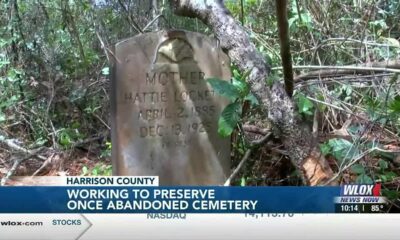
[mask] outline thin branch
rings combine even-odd
[[[390,61],[375,62],[355,67],[364,67],[360,69],[354,69],[353,66],[342,66],[344,67],[352,67],[344,69],[340,66],[336,66],[336,69],[328,69],[322,66],[321,65],[321,70],[304,73],[297,76],[294,79],[295,82],[302,81],[315,78],[323,78],[327,77],[347,75],[354,74],[364,74],[366,75],[371,73],[371,67],[378,69],[385,69],[384,72],[397,72],[400,68],[400,60],[388,60]],[[297,68],[301,68],[300,66]]]
[[[308,76],[305,78],[299,77],[299,76],[295,78],[297,82],[295,86],[297,88],[299,88],[311,85],[323,83],[324,84],[332,84],[340,82],[346,81],[346,83],[367,83],[373,81],[375,80],[373,79],[380,78],[385,79],[385,77],[388,77],[393,75],[393,73],[384,73],[380,74],[364,75],[360,78],[361,77],[358,75],[343,75],[339,74],[336,76],[324,76],[312,75]],[[372,86],[366,85],[361,87],[370,87]],[[321,78],[323,79],[318,79]]]
[[[241,169],[251,154],[251,153],[255,146],[258,146],[262,144],[267,141],[272,134],[270,133],[269,133],[262,138],[258,140],[252,141],[251,144],[252,145],[246,152],[242,159],[238,165],[224,184],[224,186],[230,186],[232,179],[234,179]]]
[[[9,178],[13,175],[20,163],[23,162],[24,159],[16,159],[14,162],[13,166],[11,168],[7,173],[6,176],[5,176],[1,179],[0,186],[4,186]],[[27,159],[26,157],[25,159]]]
[[[386,72],[400,73],[400,69],[396,69],[383,67],[370,67],[350,66],[325,66],[309,65],[306,65],[302,66],[293,66],[293,69],[318,69],[316,70],[324,69],[343,70],[365,71],[369,71]],[[273,67],[275,68],[271,68],[271,70],[281,70],[284,68],[280,67]]]
[[[51,164],[51,162],[55,155],[55,153],[51,153],[53,154],[45,161],[43,163],[32,175],[32,177],[37,175],[38,173]]]
[[[17,169],[20,164],[24,161],[27,160],[36,155],[36,156],[40,156],[36,154],[43,149],[41,148],[40,148],[33,151],[31,151],[31,153],[26,156],[22,158],[19,158],[15,160],[13,165],[9,171],[7,172],[6,176],[3,177],[0,182],[0,186],[4,186],[9,178],[12,176]],[[1,137],[0,139],[1,141]]]
[[[110,63],[109,55],[108,55],[106,46],[105,46],[104,42],[101,37],[98,31],[96,30],[95,32],[97,37],[100,42],[102,48],[107,59],[108,63]]]
[[[378,46],[385,47],[389,47],[400,48],[400,46],[398,46],[391,44],[384,44],[373,42],[366,41],[362,41],[357,39],[345,38],[328,38],[330,39],[323,40],[321,44],[326,42],[335,41],[349,42],[353,42],[358,43],[364,45]]]
[[[272,133],[269,133],[267,134],[263,137],[257,140],[252,141],[251,143],[251,147],[255,147],[263,144],[264,143],[271,137]]]
[[[295,0],[297,12],[298,14],[299,23],[302,24],[303,23],[300,10],[299,0]]]
[[[74,143],[71,148],[75,148],[83,145],[89,143],[96,141],[98,141],[106,137],[107,135],[107,133],[101,133],[103,134],[86,139],[81,140]]]
[[[97,118],[105,127],[107,127],[108,130],[111,130],[111,127],[102,119],[97,114],[93,113],[93,116]]]
[[[71,9],[70,8],[68,1],[66,1],[64,7],[63,12],[64,16],[64,20],[67,25],[67,29],[72,38],[74,38],[78,47],[80,54],[81,58],[85,65],[85,70],[88,71],[87,65],[88,61],[87,61],[85,52],[76,23]]]
[[[121,0],[118,0],[118,2],[121,7],[126,14],[128,19],[128,21],[132,28],[133,28],[139,33],[143,33],[143,31],[139,26],[133,19],[130,13],[129,14],[129,10],[126,7]]]
[[[337,173],[329,180],[324,184],[324,186],[326,185],[327,186],[332,182],[336,180],[344,171],[348,169],[357,162],[364,157],[375,150],[376,150],[376,147],[375,147],[366,151],[355,158],[347,165],[345,166],[341,169],[339,169],[338,173]]]
[[[244,0],[240,0],[241,11],[240,16],[240,20],[242,27],[244,24]]]
[[[169,27],[171,28],[171,26],[168,20],[163,14],[160,14],[157,16],[152,20],[144,27],[142,31],[144,32],[151,26],[155,23],[157,19],[161,18],[164,19],[168,26]]]
[[[244,131],[253,133],[265,135],[266,134],[269,132],[270,132],[270,130],[265,128],[261,128],[257,126],[246,124],[245,123],[242,127]]]
[[[352,160],[349,164],[345,166],[341,169],[339,169],[338,173],[333,176],[330,180],[325,183],[325,185],[329,185],[329,183],[333,181],[339,177],[344,171],[348,169],[361,159],[371,153],[375,151],[377,151],[387,153],[396,153],[400,152],[399,150],[388,150],[382,149],[378,147],[374,147],[370,149],[369,149]]]
[[[315,138],[319,137],[318,136],[318,117],[319,113],[318,108],[315,108],[313,120],[312,133]]]
[[[244,156],[237,167],[236,168],[230,176],[226,181],[224,184],[224,186],[230,186],[232,179],[238,174],[240,170],[251,154],[252,150],[251,148],[247,150]]]
[[[354,113],[342,108],[334,105],[327,102],[323,101],[307,96],[308,99],[315,102],[326,105],[327,106],[331,107],[338,110],[343,111],[350,114],[354,115]]]
[[[23,153],[29,155],[33,156],[41,160],[44,160],[44,162],[47,158],[41,155],[37,154],[42,148],[31,150],[24,148],[20,146],[15,143],[15,139],[5,139],[5,137],[1,135],[0,136],[0,142],[15,150]]]

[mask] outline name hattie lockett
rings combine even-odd
[[[204,72],[185,72],[181,73],[177,72],[161,72],[159,73],[146,73],[146,85],[153,87],[157,85],[165,86],[173,84],[184,85],[186,90],[174,90],[172,98],[168,95],[167,91],[156,91],[152,90],[148,91],[142,91],[134,93],[130,92],[126,92],[124,96],[126,101],[132,101],[135,103],[153,103],[166,102],[172,100],[175,102],[185,102],[189,100],[196,101],[211,101],[215,94],[214,91],[207,88],[207,84],[204,80]],[[204,84],[204,86],[197,86],[200,84]]]

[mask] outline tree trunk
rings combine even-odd
[[[224,5],[222,0],[170,0],[170,4],[175,14],[193,18],[198,18],[211,28],[220,42],[221,47],[227,52],[233,63],[237,65],[241,71],[245,72],[251,70],[248,80],[252,92],[257,98],[265,111],[267,119],[271,122],[274,129],[274,134],[281,138],[289,154],[289,156],[300,174],[305,184],[310,185],[321,185],[326,183],[333,177],[333,173],[325,158],[321,153],[318,146],[318,142],[313,135],[310,130],[296,115],[293,100],[287,95],[283,86],[279,83],[275,83],[271,88],[267,85],[266,80],[270,72],[270,68],[264,59],[251,42],[243,27],[234,19]],[[330,184],[336,184],[333,180]]]

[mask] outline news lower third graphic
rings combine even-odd
[[[151,213],[291,213],[375,213],[387,211],[387,199],[380,194],[381,185],[346,185],[339,187],[234,187],[212,186],[159,186],[159,180],[157,176],[115,176],[113,177],[70,177],[60,178],[60,186],[0,187],[0,194],[3,204],[0,205],[0,213]]]
[[[387,211],[388,203],[386,198],[381,195],[381,186],[380,182],[375,184],[357,184],[345,185],[341,187],[340,196],[334,198],[335,206],[335,213],[379,213]]]
[[[373,184],[346,185],[339,187],[233,187],[211,186],[159,186],[159,180],[157,176],[115,176],[113,177],[61,177],[57,179],[61,186],[39,186],[1,187],[2,204],[0,204],[0,213],[151,213],[285,213],[378,213],[388,211],[387,199],[381,195],[381,184]],[[41,182],[52,181],[48,179]]]
[[[311,212],[315,213],[322,212],[328,213],[335,211],[329,203],[334,195],[335,189],[323,189],[320,195],[312,189],[305,189],[301,192],[306,192],[310,199],[305,198],[294,188],[288,191],[283,188],[237,188],[215,187],[142,187],[138,188],[128,187],[110,187],[21,187],[13,189],[9,188],[0,188],[0,195],[4,196],[3,200],[6,204],[0,207],[1,213],[240,213],[273,212]],[[291,202],[294,198],[296,203]]]
[[[60,186],[10,186],[0,187],[0,193],[2,204],[0,204],[0,239],[80,239],[98,239],[98,235],[105,236],[107,227],[118,228],[122,231],[141,224],[142,229],[155,229],[154,224],[159,224],[160,229],[167,229],[164,225],[168,221],[176,223],[167,226],[180,226],[181,221],[191,222],[193,226],[210,222],[218,222],[222,224],[222,219],[230,224],[234,221],[241,226],[245,224],[257,224],[261,229],[265,229],[265,222],[280,224],[291,222],[300,224],[303,217],[312,216],[305,213],[367,213],[355,215],[366,216],[370,213],[380,213],[387,210],[387,199],[381,195],[381,185],[346,185],[339,187],[235,187],[211,186],[159,186],[159,178],[155,176],[125,176],[99,177],[58,177],[57,179],[45,178],[40,181],[44,184],[58,182]],[[154,235],[148,236],[152,239],[157,239]],[[325,214],[319,214],[318,216],[332,216]],[[315,222],[321,224],[321,218]],[[326,222],[326,226],[331,226],[330,222]],[[153,230],[156,235],[161,233]],[[206,220],[206,216],[213,216]],[[271,227],[272,230],[280,227]]]
[[[4,187],[0,188],[3,204],[0,204],[0,213],[284,213],[335,213],[335,206],[332,199],[340,194],[340,187],[234,187],[212,186],[158,186],[160,180],[155,176],[116,176],[114,177],[64,177],[59,186],[36,186]]]

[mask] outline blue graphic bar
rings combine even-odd
[[[341,187],[119,187],[72,187],[59,186],[55,187],[0,187],[0,213],[335,213],[334,197],[340,196]]]

